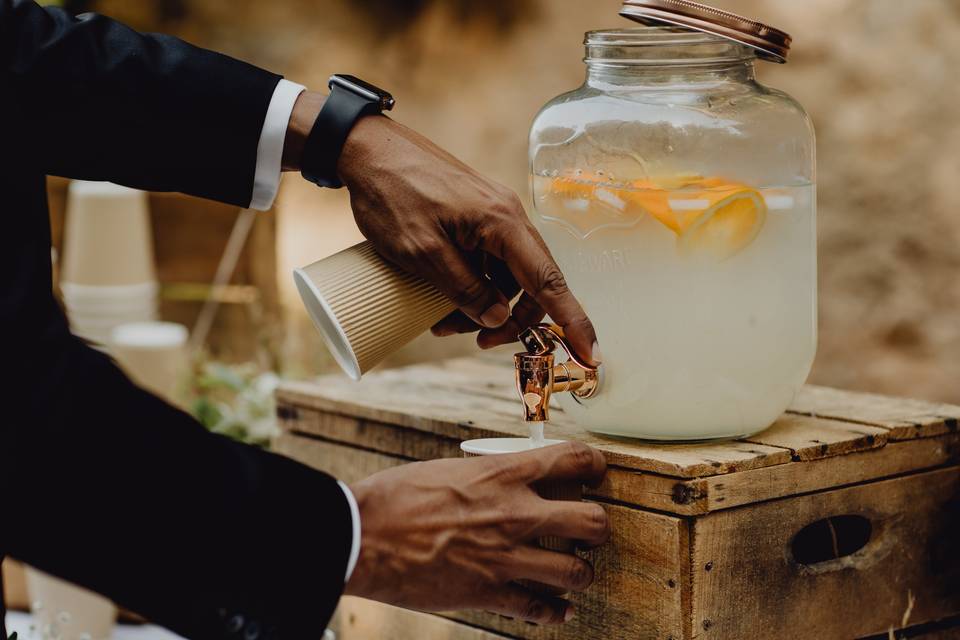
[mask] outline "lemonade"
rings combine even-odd
[[[561,403],[577,422],[594,431],[643,438],[676,440],[729,437],[754,433],[769,426],[787,406],[808,375],[816,349],[816,271],[815,186],[803,182],[786,186],[746,185],[725,178],[679,175],[615,183],[586,170],[533,176],[533,220],[596,327],[604,365],[599,394],[581,404],[567,394],[558,394]]]

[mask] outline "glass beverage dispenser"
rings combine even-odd
[[[815,149],[813,127],[803,108],[787,94],[760,84],[754,74],[757,59],[785,62],[790,37],[775,29],[684,0],[638,0],[625,3],[622,13],[646,24],[633,28],[586,33],[585,84],[548,102],[532,125],[529,152],[533,206],[530,215],[596,326],[604,360],[598,389],[588,400],[562,392],[556,398],[579,425],[596,432],[651,439],[682,440],[731,437],[754,433],[767,427],[784,411],[808,375],[816,349]]]

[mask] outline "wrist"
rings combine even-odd
[[[388,117],[382,114],[364,116],[358,119],[345,140],[337,165],[337,172],[343,182],[349,186],[352,176],[370,166],[373,156],[377,149],[383,149],[385,141],[389,139],[391,128],[396,127],[396,123]]]
[[[326,99],[326,95],[315,91],[304,91],[298,97],[293,108],[285,137],[282,158],[282,170],[287,171],[300,171],[303,153],[307,139],[320,112]]]

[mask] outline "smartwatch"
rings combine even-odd
[[[330,92],[316,120],[306,141],[301,161],[301,172],[304,178],[322,187],[339,188],[343,185],[337,173],[337,164],[346,140],[357,120],[364,116],[377,114],[393,109],[395,101],[391,94],[354,76],[337,74],[330,77],[328,84]]]

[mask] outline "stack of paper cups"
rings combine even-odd
[[[188,362],[187,352],[188,330],[183,325],[165,322],[125,323],[113,328],[108,345],[109,351],[132,380],[144,388],[172,403],[176,401],[178,388],[185,375]]]
[[[347,374],[355,380],[389,355],[399,349],[457,308],[453,303],[430,284],[384,261],[369,242],[365,242],[295,271],[295,283],[311,318],[337,361]]]
[[[47,638],[59,638],[63,640],[108,640],[112,635],[118,609],[110,600],[90,591],[27,566],[26,571],[26,584],[32,603],[31,608],[42,637]]]
[[[74,334],[105,344],[113,327],[128,322],[154,320],[157,313],[158,286],[156,281],[147,195],[143,192],[104,182],[73,181],[68,192],[64,245],[60,280],[66,309]]]
[[[562,443],[564,440],[546,439],[536,444],[531,438],[488,438],[464,441],[460,444],[464,457],[475,457],[519,452]],[[582,485],[575,481],[548,481],[535,484],[534,488],[541,497],[548,500],[559,500],[578,501],[582,500]],[[575,553],[576,544],[574,540],[552,536],[540,537],[537,543],[541,548],[564,553]],[[555,592],[553,587],[526,580],[520,584],[540,591]]]

